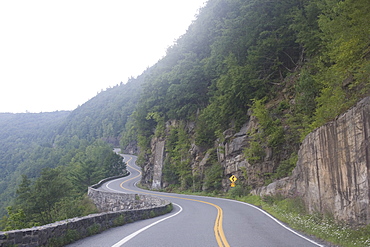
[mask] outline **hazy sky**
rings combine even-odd
[[[137,76],[164,56],[167,48],[180,36],[185,33],[200,8],[207,0],[71,0],[0,0],[0,112],[46,112],[60,110],[72,110],[81,105],[94,96],[103,89],[116,85],[121,82],[126,83],[128,78]]]

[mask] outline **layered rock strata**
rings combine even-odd
[[[370,195],[370,147],[369,143],[370,123],[370,96],[361,101],[354,107],[333,121],[317,129],[308,135],[303,141],[299,151],[299,159],[291,177],[275,182],[265,187],[256,190],[255,193],[262,196],[266,195],[281,194],[288,196],[297,196],[302,197],[310,212],[318,212],[331,215],[338,220],[346,222],[352,225],[361,225],[370,223],[370,207],[369,203]]]

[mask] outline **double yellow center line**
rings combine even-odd
[[[198,202],[210,205],[216,208],[218,213],[216,219],[214,227],[214,231],[215,237],[219,247],[230,247],[224,233],[222,225],[223,221],[223,210],[218,205],[208,202],[200,200],[186,198],[173,196],[165,195],[160,195],[160,196],[185,200]],[[141,176],[141,171],[129,165],[129,161],[133,158],[132,157],[126,162],[129,167],[139,172],[139,175],[136,176],[125,181],[120,184],[120,187],[126,190],[138,193],[139,191],[128,189],[123,186],[123,184],[128,182]],[[157,194],[153,193],[145,193],[151,195],[158,196]]]

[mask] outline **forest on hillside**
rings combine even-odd
[[[241,126],[252,116],[258,118],[259,128],[250,133],[250,145],[244,151],[244,155],[250,164],[258,165],[266,154],[264,150],[269,148],[279,155],[279,163],[272,174],[263,174],[266,184],[277,178],[289,175],[295,164],[299,145],[305,135],[344,112],[362,98],[369,95],[370,57],[370,6],[366,0],[209,0],[185,34],[179,38],[173,46],[168,49],[167,55],[154,66],[144,85],[142,95],[133,116],[133,124],[141,152],[138,161],[143,168],[151,155],[151,141],[153,137],[166,139],[166,156],[163,183],[184,189],[194,188],[199,189],[217,177],[218,185],[208,188],[219,190],[221,185],[222,169],[216,158],[211,159],[207,174],[195,174],[192,170],[192,159],[189,149],[194,145],[215,156],[217,151],[214,146],[217,139],[220,143],[224,137],[223,132],[228,129],[239,131]],[[168,121],[175,121],[181,123],[168,130]],[[188,128],[189,123],[194,123],[194,131]]]
[[[113,147],[117,147],[120,134],[125,129],[125,125],[134,108],[140,89],[139,78],[135,78],[136,83],[128,82],[101,92],[96,96],[72,112],[65,112],[12,114],[8,113],[0,114],[0,177],[0,229],[6,230],[23,228],[50,223],[59,220],[85,215],[96,211],[95,207],[88,199],[86,194],[88,186],[92,185],[104,178],[119,175],[125,173],[125,166],[121,157],[113,152]]]
[[[0,177],[1,224],[0,229],[13,229],[42,224],[94,211],[85,196],[86,187],[105,177],[121,173],[125,166],[112,151],[113,145],[118,145],[118,140],[123,149],[128,145],[138,145],[140,150],[138,164],[145,167],[151,154],[151,142],[153,138],[166,139],[166,157],[163,179],[168,186],[183,189],[222,191],[221,179],[224,174],[216,155],[215,141],[224,139],[223,133],[230,128],[237,131],[252,116],[258,119],[258,129],[250,133],[250,146],[243,151],[245,159],[251,164],[258,165],[264,155],[265,147],[270,148],[280,155],[279,164],[271,174],[263,174],[266,183],[288,175],[294,167],[300,142],[306,134],[342,113],[360,99],[369,95],[370,67],[370,6],[366,0],[208,0],[186,32],[167,51],[167,55],[137,78],[132,78],[126,83],[105,90],[72,112],[61,112],[50,115],[0,115],[0,131]],[[195,145],[204,153],[210,154],[209,165],[202,177],[193,172],[189,149]],[[168,121],[177,121],[177,125],[169,129]],[[63,191],[50,189],[62,187],[75,188]]]

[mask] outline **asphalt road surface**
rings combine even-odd
[[[131,173],[130,176],[110,181],[101,186],[101,190],[112,191],[123,193],[140,193],[154,195],[171,201],[175,207],[171,213],[150,219],[135,222],[107,230],[101,233],[78,241],[67,246],[110,247],[126,246],[171,247],[192,247],[196,246],[205,247],[227,246],[252,247],[304,247],[324,246],[323,244],[313,240],[308,237],[289,228],[266,213],[253,205],[232,200],[217,198],[147,191],[136,187],[136,183],[140,180],[141,175],[140,168],[135,165],[136,156],[128,155],[122,155]]]

